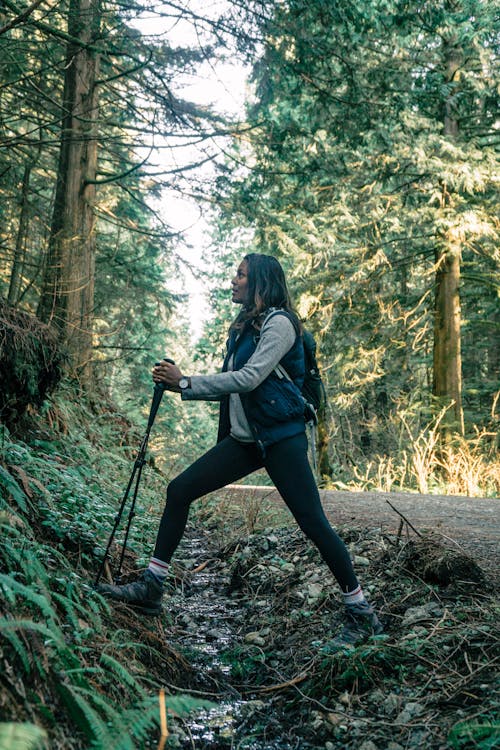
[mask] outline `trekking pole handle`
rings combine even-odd
[[[165,385],[162,383],[156,383],[155,385],[155,389],[163,391],[165,390]],[[174,360],[170,358],[166,357],[164,357],[162,361],[165,361],[171,364],[175,364]],[[155,362],[155,366],[157,366],[161,365],[161,362]]]

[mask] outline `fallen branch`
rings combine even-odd
[[[288,681],[269,686],[258,688],[254,688],[247,690],[242,691],[243,694],[248,693],[267,693],[272,692],[296,685],[306,679],[308,675],[307,671],[306,673],[302,673],[292,679]]]
[[[422,535],[413,525],[400,511],[396,509],[392,503],[388,500],[386,498],[386,503],[390,506],[393,511],[397,513],[400,517],[417,535],[419,538],[423,539]]]

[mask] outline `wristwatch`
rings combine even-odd
[[[181,391],[186,389],[190,387],[190,379],[186,377],[183,377],[179,380],[178,385],[181,390]]]

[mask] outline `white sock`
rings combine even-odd
[[[152,557],[149,563],[148,570],[154,575],[161,581],[165,580],[168,572],[168,563],[165,562],[157,558]]]
[[[361,585],[358,585],[353,591],[347,592],[343,592],[343,596],[345,605],[348,606],[362,603],[366,601]]]

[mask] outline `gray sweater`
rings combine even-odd
[[[191,387],[182,392],[182,400],[219,400],[222,396],[230,394],[229,410],[232,437],[242,442],[253,442],[254,439],[244,413],[239,394],[252,391],[269,376],[295,342],[296,332],[292,322],[284,315],[273,315],[260,331],[260,338],[254,353],[240,370],[232,371],[232,357],[228,364],[229,370],[225,372],[191,377]]]

